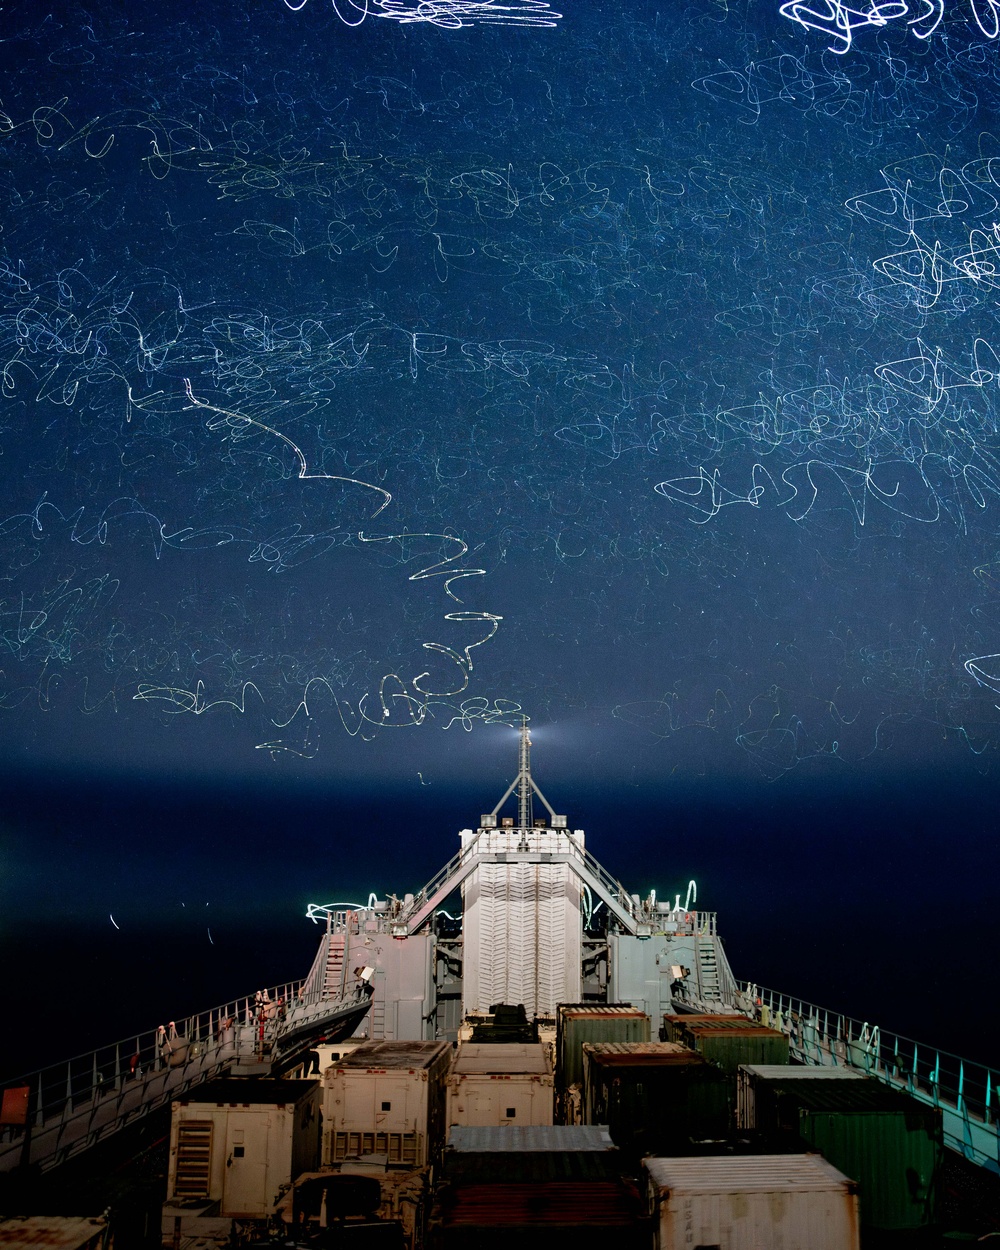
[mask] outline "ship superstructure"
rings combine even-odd
[[[279,1207],[268,1178],[249,1181],[253,1158],[271,1156],[272,1114],[297,1103],[296,1082],[322,1080],[322,1157],[300,1176],[297,1156],[321,1135],[306,1098],[275,1164],[295,1228],[308,1203],[305,1186],[353,1193],[352,1169],[378,1174],[372,1195],[400,1225],[410,1219],[409,1245],[418,1247],[449,1125],[459,1127],[451,1165],[494,1179],[490,1151],[523,1149],[529,1154],[606,1150],[593,1135],[606,1123],[638,1158],[671,1127],[677,1140],[665,1154],[683,1154],[685,1144],[726,1133],[734,1104],[729,1085],[795,1064],[870,1078],[883,1119],[907,1119],[913,1098],[927,1109],[925,1143],[931,1155],[944,1144],[979,1166],[1000,1174],[996,1105],[998,1082],[992,1072],[813,1005],[734,980],[712,912],[698,910],[695,882],[671,898],[633,894],[589,853],[584,834],[552,806],[531,774],[531,734],[521,724],[517,775],[477,827],[460,830],[456,854],[419,891],[353,904],[310,905],[307,915],[324,929],[308,976],[5,1084],[0,1139],[0,1174],[54,1169],[169,1103],[173,1108],[167,1202],[176,1246],[186,1220],[279,1219]],[[900,1198],[905,1218],[930,1221],[932,1176]],[[608,1180],[602,1219],[621,1197],[619,1180]],[[563,1158],[557,1190],[575,1172]],[[533,1036],[514,1047],[521,1021]],[[570,1204],[581,1220],[588,1218],[577,1194]],[[472,1219],[459,1202],[448,1218]],[[538,1039],[550,1025],[554,1049]],[[462,1163],[463,1149],[482,1160]]]
[[[530,773],[530,730],[520,727],[519,772],[492,811],[481,816],[478,828],[461,830],[459,852],[417,893],[370,902],[366,908],[313,905],[309,914],[328,928],[305,986],[309,992],[341,983],[347,965],[359,957],[374,968],[372,1012],[367,1026],[372,1039],[414,1040],[456,1035],[463,1018],[488,1015],[494,1004],[523,1004],[527,1016],[553,1019],[559,1002],[631,1002],[655,1019],[672,1009],[728,1012],[746,1007],[723,950],[714,913],[694,910],[695,886],[690,882],[684,899],[658,900],[654,892],[643,900],[608,873],[586,849],[584,830],[568,828],[567,817],[555,811]],[[461,916],[457,920],[445,905],[460,896]],[[504,806],[516,797],[517,815],[503,815]]]

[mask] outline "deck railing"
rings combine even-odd
[[[905,1091],[926,1104],[941,1109],[946,1144],[970,1160],[1000,1174],[1000,1069],[990,1068],[882,1028],[751,983],[742,984],[743,993],[761,1019],[788,1035],[792,1056],[803,1063],[830,1066],[851,1066],[894,1088]]]
[[[27,1124],[0,1128],[0,1173],[32,1162],[46,1170],[83,1151],[124,1126],[138,1120],[194,1086],[239,1062],[254,1059],[279,1000],[292,1009],[306,1005],[299,995],[304,981],[296,980],[236,999],[206,1011],[173,1021],[0,1084],[0,1091],[28,1091],[20,1096],[27,1104]],[[13,1104],[17,1095],[7,1094]]]

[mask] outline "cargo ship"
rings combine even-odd
[[[225,1245],[453,1247],[507,1245],[512,1236],[544,1237],[546,1245],[696,1247],[857,1250],[882,1245],[936,1245],[1000,1234],[997,1074],[979,1066],[733,976],[713,912],[699,909],[696,883],[669,898],[639,897],[604,869],[585,847],[585,834],[551,806],[533,776],[528,725],[520,728],[518,773],[493,809],[460,834],[456,855],[420,890],[358,904],[311,904],[307,914],[323,931],[308,975],[3,1083],[0,1119],[0,1247],[55,1243],[72,1250],[162,1246],[202,1250]],[[109,1210],[84,1210],[86,1196]]]

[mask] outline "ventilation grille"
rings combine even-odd
[[[177,1154],[173,1196],[179,1198],[205,1197],[209,1195],[213,1128],[213,1121],[185,1120],[178,1125]]]
[[[323,1160],[325,1164],[333,1164],[349,1158],[367,1154],[382,1154],[388,1156],[388,1162],[416,1167],[423,1164],[420,1133],[342,1131],[334,1131],[327,1135],[326,1141],[328,1157]]]

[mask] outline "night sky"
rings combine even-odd
[[[318,931],[303,918],[306,904],[417,889],[457,848],[457,830],[492,808],[516,770],[516,723],[531,718],[536,778],[599,859],[637,891],[672,895],[696,877],[701,906],[718,911],[735,973],[984,1058],[1000,1025],[993,964],[1000,934],[995,815],[1000,748],[1000,19],[993,0],[815,2],[523,0],[300,0],[99,0],[85,4],[0,4],[0,961],[11,1000],[28,1005],[43,1041],[5,1029],[3,1071],[63,1055],[308,970]]]

